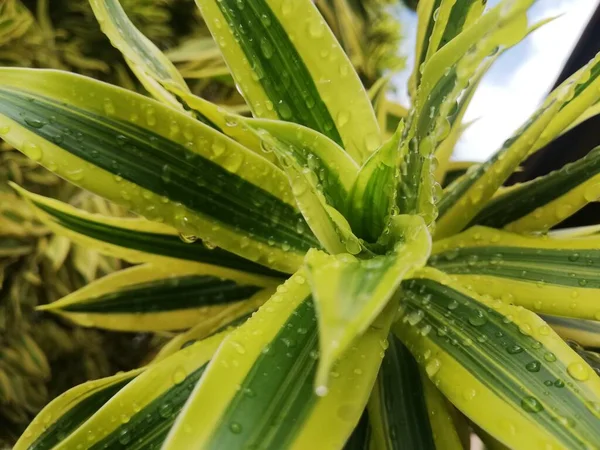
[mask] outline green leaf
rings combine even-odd
[[[260,151],[260,142],[249,133],[244,133],[241,129],[228,126],[226,117],[231,114],[224,111],[213,104],[191,93],[183,78],[177,69],[165,55],[149,40],[139,31],[127,16],[118,0],[90,0],[91,5],[104,33],[108,36],[114,46],[120,50],[131,68],[147,90],[158,99],[179,109],[192,110],[194,117],[212,128],[225,134],[268,159],[273,159]]]
[[[393,309],[393,304],[382,314],[377,325],[369,329],[335,367],[336,377],[332,378],[327,395],[320,397],[314,393],[314,377],[318,361],[318,341],[317,322],[309,287],[301,270],[289,279],[257,313],[229,336],[221,346],[172,431],[165,445],[164,449],[199,448],[243,448],[256,445],[266,449],[305,449],[317,442],[324,448],[342,448],[361,417],[381,362],[381,340],[387,336]]]
[[[218,248],[214,248],[199,241],[191,242],[189,236],[180,237],[179,233],[169,226],[143,219],[109,217],[80,210],[62,202],[29,192],[16,186],[12,185],[29,203],[31,209],[48,228],[59,235],[68,237],[72,241],[84,247],[134,263],[148,263],[171,266],[191,265],[196,267],[199,272],[205,270],[206,266],[219,266],[223,276],[239,276],[243,274],[253,277],[252,281],[261,285],[270,279],[275,281],[285,275]]]
[[[310,228],[321,244],[329,253],[334,254],[349,252],[355,254],[367,251],[357,237],[353,234],[349,224],[343,214],[330,204],[341,194],[342,185],[334,167],[329,167],[327,163],[304,148],[273,136],[263,128],[259,133],[264,148],[268,151],[276,153],[287,176],[298,206]],[[350,188],[347,180],[344,184]]]
[[[403,121],[399,125],[393,136],[371,155],[360,170],[353,185],[347,208],[349,219],[354,233],[371,243],[376,242],[390,219],[395,203],[395,191],[393,187],[397,174],[399,143],[403,128]]]
[[[529,311],[477,296],[446,275],[433,269],[425,269],[416,277],[403,283],[400,320],[395,331],[424,368],[433,382],[449,400],[471,420],[505,445],[516,450],[549,447],[576,449],[593,447],[600,438],[600,417],[597,406],[600,399],[600,378],[576,353],[537,316]]]
[[[424,0],[419,2],[417,10],[418,16],[418,24],[414,67],[409,83],[409,91],[415,99],[424,65],[435,53],[479,18],[485,7],[485,0],[457,0],[453,1],[443,0]]]
[[[196,1],[204,18],[218,44],[237,84],[256,117],[289,121],[309,127],[325,135],[344,148],[360,164],[380,143],[380,132],[368,97],[350,62],[332,33],[328,28],[311,0],[221,0]]]
[[[546,231],[575,213],[587,204],[600,198],[600,147],[597,147],[584,157],[573,163],[567,164],[560,169],[518,186],[502,195],[496,196],[474,217],[471,223],[505,229],[520,233]]]
[[[456,236],[435,243],[428,265],[435,267],[449,274],[478,293],[544,313],[588,319],[600,319],[600,306],[597,301],[600,285],[600,277],[595,266],[600,263],[599,240],[597,236],[590,238],[553,239],[541,236],[525,236],[484,227],[476,226]]]
[[[431,248],[431,239],[423,220],[417,216],[398,216],[393,219],[390,234],[397,238],[397,242],[388,254],[367,259],[358,259],[350,254],[330,255],[317,250],[310,250],[306,256],[305,265],[308,279],[312,289],[319,322],[320,360],[317,372],[316,385],[325,388],[333,365],[348,349],[356,339],[364,333],[386,306],[404,277],[425,264]]]
[[[57,301],[37,308],[58,314],[71,320],[80,325],[124,331],[149,331],[180,330],[189,328],[216,315],[228,315],[235,311],[236,315],[243,315],[256,309],[270,297],[274,286],[270,289],[268,284],[262,286],[243,274],[231,277],[218,266],[207,266],[199,270],[198,266],[188,265],[162,267],[148,264],[116,272],[93,282]]]
[[[63,436],[55,450],[65,450],[79,447],[92,450],[109,449],[121,449],[125,447],[132,450],[160,447],[184,405],[194,387],[206,369],[210,359],[222,341],[226,333],[221,333],[201,342],[196,343],[157,363],[149,365],[144,371],[122,388],[103,404],[97,404],[90,417],[67,436]]]
[[[292,271],[299,265],[306,250],[317,245],[296,206],[283,172],[269,162],[209,127],[171,108],[131,92],[76,75],[58,72],[2,68],[0,72],[0,119],[5,132],[2,137],[36,161],[78,185],[118,203],[152,220],[164,221],[187,235],[199,236],[220,247],[246,258],[283,271]]]
[[[600,55],[562,84],[549,95],[544,103],[517,132],[503,144],[502,148],[489,160],[450,187],[438,205],[440,217],[436,231],[436,237],[446,237],[461,230],[484,206],[502,184],[525,158],[565,130],[586,108],[600,99],[600,78],[596,78],[600,71]]]
[[[30,424],[15,445],[14,450],[49,450],[54,448],[88,419],[103,405],[132,380],[146,369],[142,368],[98,380],[90,381],[79,385],[62,394],[47,405]]]
[[[373,446],[377,448],[393,450],[408,448],[436,450],[422,383],[418,365],[410,353],[392,333],[386,342],[387,348],[377,380],[369,401],[369,416],[372,427],[372,434]]]
[[[569,97],[532,148],[532,153],[544,147],[550,142],[561,134],[587,118],[597,114],[597,110],[600,103],[600,52],[585,65],[566,80],[549,95],[549,98],[556,98],[561,94],[561,90],[570,89]]]
[[[342,213],[345,213],[347,200],[353,185],[358,175],[359,169],[356,163],[341,147],[323,135],[308,128],[295,124],[271,120],[245,119],[244,123],[257,131],[257,135],[262,139],[267,138],[266,143],[272,142],[273,138],[277,143],[273,151],[279,158],[286,157],[291,158],[297,165],[310,170],[317,176],[319,185],[329,204]],[[268,145],[262,149],[269,150]],[[294,191],[294,184],[291,189]]]
[[[499,48],[510,48],[522,40],[530,30],[527,25],[526,11],[534,0],[514,0],[498,5],[484,15],[471,27],[434,55],[424,67],[422,84],[419,88],[411,115],[410,126],[403,137],[401,167],[397,201],[399,210],[403,213],[423,215],[429,225],[437,216],[436,202],[440,196],[439,187],[430,175],[435,172],[434,155],[439,144],[448,137],[457,111],[457,102],[464,93],[464,100],[468,104],[473,91],[469,91],[470,82],[473,90],[480,79],[497,57]],[[452,148],[450,141],[442,154],[442,164]],[[445,70],[440,71],[442,63]],[[443,217],[441,227],[445,226]]]

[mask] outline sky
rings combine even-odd
[[[457,145],[454,156],[455,160],[483,161],[496,151],[502,144],[528,117],[539,105],[552,86],[600,0],[539,0],[530,10],[528,16],[532,24],[543,18],[560,16],[552,22],[542,27],[516,46],[504,53],[484,77],[465,115],[464,121],[468,122],[477,119],[465,132]],[[403,30],[405,35],[400,51],[409,58],[408,67],[393,79],[398,89],[397,100],[406,105],[409,101],[404,87],[409,76],[412,64],[411,58],[414,53],[414,35],[416,27],[416,14],[406,10],[399,10],[399,14],[404,26]],[[500,0],[489,0],[487,6],[494,6]]]

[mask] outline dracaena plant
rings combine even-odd
[[[474,166],[443,190],[439,187],[462,127],[462,116],[481,77],[494,60],[540,24],[528,24],[527,11],[535,0],[506,0],[484,13],[484,1],[420,1],[415,71],[410,83],[413,106],[391,137],[386,139],[387,117],[376,114],[349,60],[311,0],[200,0],[200,10],[254,118],[242,118],[193,95],[169,61],[132,25],[116,0],[91,0],[94,12],[106,33],[155,100],[74,74],[26,69],[0,69],[0,131],[4,139],[52,171],[139,214],[140,218],[124,219],[92,215],[15,186],[47,226],[81,244],[138,264],[92,283],[43,309],[85,326],[118,330],[168,332],[183,330],[143,368],[77,386],[48,405],[24,432],[15,449],[71,448],[367,448],[462,448],[469,420],[482,435],[512,448],[595,448],[600,440],[600,386],[593,354],[567,344],[561,336],[593,341],[600,307],[597,301],[600,257],[597,227],[545,233],[599,194],[598,151],[560,170],[520,186],[503,189],[502,184],[525,158],[592,113],[600,96],[600,56],[594,59],[554,91],[488,162]]]

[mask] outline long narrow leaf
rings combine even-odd
[[[297,210],[284,174],[272,164],[211,128],[173,109],[134,93],[79,76],[60,72],[2,68],[0,72],[0,119],[9,129],[2,137],[35,160],[78,185],[127,207],[151,219],[166,222],[186,235],[196,235],[241,256],[281,270],[294,271],[304,251],[317,244]]]
[[[481,295],[485,294],[504,301],[517,304],[542,313],[589,319],[600,319],[600,305],[597,301],[600,285],[596,265],[600,263],[599,237],[589,238],[557,239],[527,236],[476,226],[454,237],[436,242],[428,264],[450,274],[462,283]]]
[[[353,67],[311,0],[220,0],[202,0],[197,3],[210,30],[218,44],[240,90],[257,118],[277,118],[298,123],[320,132],[345,148],[350,155],[360,163],[380,144],[379,128],[367,95]]]
[[[154,331],[186,329],[214,316],[234,310],[241,316],[256,309],[270,297],[272,289],[265,289],[269,284],[261,286],[262,282],[244,274],[232,276],[217,266],[204,266],[200,272],[197,266],[190,265],[161,267],[149,264],[128,269],[108,275],[57,301],[39,308],[65,317],[81,325],[124,331]]]
[[[474,422],[499,441],[516,450],[549,447],[576,449],[593,448],[600,439],[600,418],[597,407],[600,396],[600,378],[575,352],[538,317],[529,311],[476,296],[441,272],[428,268],[414,279],[404,282],[401,319],[395,330],[424,367],[431,379],[451,402]]]
[[[393,304],[381,317],[381,321],[367,331],[337,365],[327,395],[320,397],[314,392],[314,377],[319,357],[316,316],[305,274],[299,272],[290,278],[268,302],[250,319],[230,335],[220,348],[178,420],[167,441],[164,449],[199,448],[239,448],[257,445],[266,449],[290,448],[295,449],[309,448],[317,441],[322,448],[341,448],[359,421],[381,362],[381,340],[386,337]],[[322,389],[319,394],[327,394]]]
[[[386,306],[404,277],[409,273],[423,266],[429,254],[431,246],[431,239],[423,220],[417,216],[397,216],[393,222],[391,234],[398,236],[398,242],[389,254],[364,260],[358,259],[350,254],[328,255],[320,251],[312,250],[307,254],[305,262],[306,271],[312,290],[319,321],[320,358],[316,381],[318,386],[326,386],[332,366],[348,349],[355,340],[364,333]]]

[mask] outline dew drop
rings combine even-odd
[[[541,367],[541,365],[539,361],[531,361],[525,365],[525,368],[530,372],[539,372]]]
[[[531,396],[525,396],[521,401],[521,407],[526,411],[532,413],[537,413],[541,412],[544,408],[542,404],[535,398]]]
[[[292,115],[292,112],[289,106],[284,100],[280,100],[277,105],[277,110],[279,115],[283,120],[287,120],[291,119]]]
[[[235,434],[240,434],[242,431],[243,430],[242,425],[237,422],[231,422],[229,426],[230,431]]]
[[[260,42],[260,48],[263,55],[266,59],[270,59],[273,55],[273,46],[271,42],[267,39],[263,37]]]
[[[338,126],[342,127],[347,124],[350,118],[350,113],[347,111],[342,111],[338,114],[337,118]]]
[[[26,124],[33,128],[37,129],[41,129],[43,127],[48,123],[45,121],[33,118],[25,118],[24,120]]]
[[[438,372],[441,366],[440,362],[436,357],[428,362],[425,368],[427,375],[431,378]]]
[[[589,376],[589,370],[584,363],[579,362],[575,362],[568,365],[567,370],[570,376],[576,380],[580,381],[584,381],[588,380]]]
[[[181,368],[177,368],[173,374],[173,380],[174,384],[180,384],[185,380],[186,376],[186,371]]]
[[[131,433],[130,435],[128,428],[124,428],[119,431],[118,440],[120,444],[125,445],[129,444],[131,440]]]
[[[43,153],[41,147],[34,143],[29,141],[28,141],[24,143],[23,150],[28,157],[35,161],[38,161],[42,159]]]
[[[328,393],[328,389],[326,386],[322,385],[321,386],[317,386],[315,389],[315,394],[320,397],[325,397]]]

